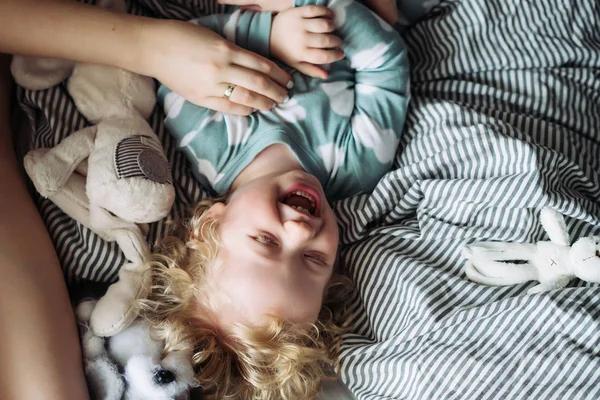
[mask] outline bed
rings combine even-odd
[[[411,59],[411,103],[401,144],[392,171],[383,178],[373,193],[356,196],[335,204],[341,229],[343,269],[355,281],[359,295],[353,304],[352,331],[344,336],[340,379],[356,399],[464,399],[600,399],[600,287],[575,280],[567,288],[537,295],[525,294],[534,283],[503,287],[486,287],[467,281],[463,272],[462,245],[476,240],[535,241],[547,238],[539,222],[539,209],[547,205],[564,214],[572,237],[600,235],[600,3],[596,0],[453,0],[440,2],[420,1],[429,14],[405,33]],[[125,260],[114,244],[106,243],[67,217],[48,200],[36,199],[70,284],[85,280],[108,282],[116,280],[118,268]],[[85,126],[62,85],[49,90],[34,92],[18,89],[19,104],[29,119],[19,137],[21,148],[52,147],[69,133]],[[183,216],[187,207],[207,195],[191,175],[189,166],[162,127],[162,112],[157,109],[149,121],[164,144],[175,176],[177,200],[171,217]],[[219,5],[205,1],[134,0],[128,3],[131,13],[182,19],[219,11]],[[152,242],[164,233],[164,224],[152,224],[149,237]],[[352,398],[335,387],[322,398]]]

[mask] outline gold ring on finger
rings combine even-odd
[[[236,85],[230,84],[225,91],[223,97],[227,98],[225,99],[230,99],[231,95],[232,95],[233,91],[236,87]]]

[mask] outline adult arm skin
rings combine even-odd
[[[290,76],[272,61],[234,45],[210,30],[182,21],[153,19],[116,12],[70,0],[1,0],[0,5],[0,52],[41,57],[56,58],[114,66],[156,78],[192,103],[220,111],[247,115],[254,109],[270,110],[276,103],[282,103],[287,95],[286,87],[291,80]],[[245,95],[229,101],[222,96],[230,83],[239,86]]]
[[[62,272],[51,240],[26,187],[13,150],[9,125],[11,81],[8,66],[9,56],[0,54],[0,275],[0,365],[0,399],[73,400],[85,400],[89,398],[84,376],[76,326]]]

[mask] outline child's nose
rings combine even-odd
[[[285,230],[291,245],[299,245],[304,243],[312,239],[315,235],[316,231],[312,226],[307,223],[300,221],[293,220],[289,220],[284,222],[284,228]]]

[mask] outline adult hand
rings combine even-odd
[[[337,48],[342,45],[342,40],[337,36],[333,34],[335,27],[333,20],[333,13],[328,7],[311,5],[289,9],[278,14],[273,19],[270,42],[271,55],[307,75],[318,78],[327,78],[327,72],[317,65],[328,64],[340,60],[345,57],[343,51]]]
[[[219,4],[240,6],[242,8],[254,11],[271,11],[276,13],[281,12],[288,9],[293,8],[294,4],[294,0],[218,0]]]
[[[273,62],[247,50],[242,49],[208,29],[188,22],[157,20],[149,20],[141,33],[140,44],[139,71],[153,77],[192,103],[218,111],[241,115],[248,115],[255,109],[270,110],[278,103],[284,102],[287,97],[286,87],[292,86],[291,77]],[[224,98],[224,93],[230,85],[237,85],[228,99]]]

